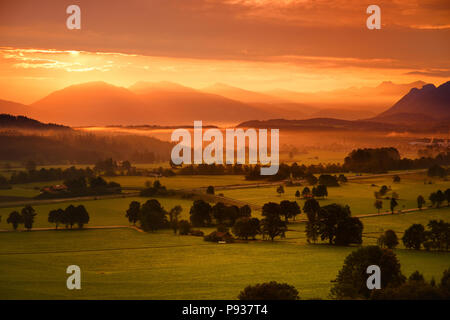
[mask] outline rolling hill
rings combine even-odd
[[[40,122],[36,120],[22,116],[16,116],[8,114],[0,114],[0,129],[9,129],[32,130],[71,130],[71,128],[63,125],[48,123],[48,124]]]

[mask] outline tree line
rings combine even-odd
[[[83,205],[73,206],[75,205],[70,205],[64,209],[59,208],[50,211],[48,215],[48,222],[55,224],[55,229],[58,229],[58,225],[65,225],[66,228],[72,229],[76,223],[80,229],[89,222],[90,217],[86,209]],[[16,211],[12,211],[9,215],[7,219],[7,223],[12,225],[13,229],[17,230],[19,225],[22,223],[27,230],[33,229],[34,219],[37,214],[35,210],[32,206],[25,206],[20,212]]]

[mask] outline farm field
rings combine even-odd
[[[186,189],[206,187],[211,186],[220,186],[242,184],[252,184],[256,182],[245,180],[245,177],[241,175],[199,175],[189,176],[179,175],[172,177],[160,177],[156,178],[152,177],[136,176],[128,176],[106,177],[107,181],[114,181],[120,184],[124,187],[131,187],[144,188],[146,181],[150,181],[152,183],[156,180],[158,180],[169,189]]]
[[[14,184],[11,189],[0,189],[0,201],[7,202],[19,200],[24,199],[30,199],[36,196],[40,193],[40,189],[45,186],[55,185],[63,182],[61,181],[49,181],[45,182],[41,182],[21,184]]]
[[[450,207],[443,207],[438,209],[430,209],[419,211],[389,215],[374,216],[361,218],[361,222],[364,224],[363,235],[363,245],[376,245],[378,237],[386,230],[390,229],[395,231],[399,239],[401,239],[405,230],[413,224],[421,224],[426,226],[430,220],[439,220],[450,221]],[[287,233],[287,237],[292,241],[293,240],[299,243],[306,243],[305,228],[305,223],[290,223],[288,226],[291,231]],[[399,240],[398,248],[404,248],[402,241]],[[305,218],[303,213],[299,218]]]
[[[160,230],[154,233],[144,233],[130,228],[114,229],[55,230],[23,232],[0,232],[0,299],[236,299],[238,294],[246,285],[273,280],[294,285],[299,290],[301,299],[327,298],[334,279],[346,256],[358,247],[338,247],[325,244],[307,244],[304,231],[305,223],[291,223],[284,239],[273,242],[261,240],[222,245],[206,242],[200,237],[174,235],[171,230]],[[450,186],[448,181],[433,179],[433,184],[424,184],[426,177],[422,174],[403,175],[400,183],[392,183],[392,177],[370,177],[350,181],[341,187],[329,188],[329,198],[319,201],[321,205],[335,202],[350,205],[353,215],[375,212],[373,193],[384,184],[392,187],[400,196],[398,209],[416,207],[416,196],[421,193],[427,199],[429,194],[439,189],[444,190]],[[72,205],[84,204],[90,215],[88,227],[103,226],[125,226],[129,225],[124,213],[132,200],[144,202],[150,198],[131,197],[114,199],[75,201],[53,204],[33,205],[36,213],[34,228],[54,228],[47,220],[49,211]],[[405,229],[414,223],[426,224],[432,219],[450,221],[450,207],[415,212],[362,218],[364,226],[363,245],[374,245],[381,233],[388,229],[394,229],[400,239]],[[432,278],[439,280],[444,270],[450,266],[450,253],[406,250],[401,242],[395,252],[402,266],[402,272],[407,276],[418,269],[428,281]],[[249,188],[218,191],[227,197],[261,205],[269,201],[295,200],[294,192],[298,189],[302,191],[302,187],[285,187],[286,193],[282,196],[277,196],[276,187]],[[169,188],[193,188],[210,185],[226,185],[247,183],[242,176],[178,176],[174,178],[162,178],[161,182]],[[67,265],[78,264],[82,271],[82,290],[68,291],[65,286]],[[178,205],[184,207],[180,219],[188,219],[192,200],[162,197],[157,198],[166,210]],[[113,177],[114,181],[132,186],[150,179],[147,177]],[[5,222],[10,211],[23,209],[18,208],[0,208],[0,230],[11,230],[11,226]],[[23,195],[35,190],[31,184],[14,186],[11,194],[22,189]],[[252,216],[260,218],[260,211],[253,210]],[[215,228],[200,228],[207,234]],[[384,200],[384,209],[388,208],[388,202]],[[303,213],[297,218],[305,218]],[[303,199],[298,203],[303,206]]]
[[[379,190],[382,185],[391,186],[393,192],[397,192],[399,195],[397,210],[417,207],[417,196],[422,194],[429,204],[428,198],[429,194],[440,189],[443,191],[450,187],[450,182],[436,179],[433,180],[433,184],[424,184],[424,180],[430,180],[423,174],[413,174],[409,175],[403,175],[400,183],[392,183],[392,177],[373,177],[355,180],[350,180],[349,182],[338,187],[328,187],[328,198],[318,200],[321,206],[333,203],[346,204],[350,206],[352,214],[355,215],[375,213],[377,211],[374,207],[375,198],[373,193]],[[295,197],[296,190],[302,191],[305,186],[301,186],[285,187],[285,193],[280,196],[276,191],[276,186],[272,187],[261,187],[220,191],[227,197],[236,199],[260,206],[269,201],[278,202],[284,200],[297,201],[302,208],[304,200],[297,200]],[[389,200],[383,200],[383,211],[389,211]],[[391,195],[390,191],[387,196]]]
[[[128,221],[125,216],[125,213],[128,208],[131,201],[138,201],[142,204],[151,198],[135,197],[99,200],[83,201],[74,201],[63,203],[36,205],[32,205],[36,212],[35,222],[34,227],[41,228],[54,227],[54,224],[50,224],[47,220],[49,211],[60,208],[66,208],[69,204],[78,205],[84,205],[90,214],[90,220],[88,226],[124,225],[129,225]],[[175,198],[156,198],[167,211],[178,204],[184,207],[179,219],[189,219],[189,210],[192,204],[192,200],[187,200]],[[14,207],[10,208],[0,208],[0,216],[2,216],[0,224],[0,229],[11,229],[11,225],[6,224],[6,219],[10,212],[15,210],[19,211],[24,207]]]
[[[34,232],[0,233],[0,241],[3,245],[0,250],[0,299],[212,299],[235,299],[238,293],[248,284],[274,280],[292,284],[298,289],[302,298],[327,298],[332,283],[345,258],[356,247],[335,247],[292,242],[289,237],[283,241],[239,243],[223,245],[208,243],[197,237],[173,235],[169,230],[148,234],[129,229],[111,230],[39,231]],[[443,270],[450,265],[450,254],[444,253],[395,249],[405,275],[409,275],[417,269],[421,271],[427,279],[440,279]],[[82,290],[68,291],[65,286],[67,265],[78,264],[82,271]]]

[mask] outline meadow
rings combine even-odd
[[[64,208],[70,204],[83,204],[91,215],[88,227],[103,226],[125,226],[119,229],[88,229],[33,231],[8,232],[0,232],[0,299],[235,299],[245,285],[274,280],[295,285],[303,299],[327,298],[334,278],[341,267],[346,256],[358,246],[340,247],[323,244],[308,244],[304,232],[305,224],[301,222],[290,223],[285,239],[278,239],[274,242],[257,240],[246,243],[220,244],[206,242],[200,237],[175,235],[171,230],[160,230],[154,233],[144,233],[130,228],[124,213],[131,201],[145,202],[149,198],[137,197],[33,205],[36,211],[35,228],[54,228],[47,220],[49,211],[58,208]],[[423,173],[403,175],[400,183],[392,183],[392,177],[366,177],[356,180],[352,180],[340,187],[329,188],[329,198],[319,201],[321,205],[336,202],[350,205],[353,215],[374,213],[374,192],[384,184],[392,187],[400,196],[398,209],[415,208],[417,195],[422,194],[425,198],[438,189],[444,190],[450,186],[448,181],[433,179],[433,184],[423,183],[429,180]],[[367,217],[361,219],[364,225],[363,245],[375,245],[379,235],[387,229],[394,229],[400,239],[405,229],[414,223],[427,224],[430,219],[450,220],[450,207],[398,214]],[[439,280],[444,270],[450,266],[450,255],[445,252],[406,250],[401,242],[394,250],[402,266],[402,272],[407,276],[418,269],[428,281],[433,278]],[[275,187],[255,187],[216,191],[228,197],[259,205],[269,201],[296,200],[294,194],[297,189],[302,190],[304,186],[285,187],[286,193],[279,197]],[[242,176],[178,176],[173,178],[161,178],[162,183],[170,188],[190,189],[211,185],[219,186],[246,183]],[[82,290],[66,290],[66,267],[73,264],[80,266],[82,273]],[[158,200],[166,210],[180,204],[183,208],[180,219],[188,219],[192,200],[160,196]],[[137,187],[143,186],[148,177],[115,177],[111,179],[126,186]],[[5,223],[9,213],[22,207],[10,208],[0,208],[0,230],[11,230],[11,226]],[[23,196],[30,196],[36,185],[15,185],[10,194],[21,190]],[[253,216],[260,217],[260,211],[254,209]],[[207,234],[214,228],[200,228]],[[384,200],[384,209],[388,209],[388,202]],[[297,200],[302,207],[304,200]],[[304,218],[302,213],[297,220]]]
[[[397,210],[412,208],[417,208],[417,195],[422,195],[429,203],[428,198],[429,194],[440,189],[443,191],[450,187],[450,182],[439,179],[433,179],[432,184],[424,183],[424,181],[431,181],[423,174],[412,174],[408,175],[401,175],[401,183],[393,183],[392,177],[365,177],[361,179],[349,180],[349,182],[337,187],[328,187],[328,197],[324,199],[318,199],[321,206],[333,203],[337,203],[350,206],[352,214],[356,215],[376,213],[374,192],[379,190],[382,185],[390,186],[392,190],[386,195],[389,196],[395,191],[399,196]],[[260,187],[220,191],[227,197],[236,199],[260,206],[269,201],[275,202],[279,202],[283,200],[297,201],[302,208],[305,200],[298,200],[294,195],[298,189],[301,193],[305,186],[300,186],[284,187],[285,193],[280,196],[277,192],[277,186],[272,187]],[[383,200],[383,209],[380,211],[389,211],[389,200]],[[308,186],[311,190],[313,186]]]
[[[290,283],[298,289],[302,299],[327,298],[334,279],[345,258],[356,247],[334,247],[326,245],[309,245],[302,241],[297,241],[289,236],[284,240],[273,242],[256,242],[228,244],[224,245],[204,242],[201,237],[178,236],[167,230],[148,234],[129,229],[104,230],[47,231],[0,233],[0,241],[3,245],[0,250],[0,299],[229,299],[234,299],[246,285],[273,280]],[[450,254],[444,253],[395,249],[404,274],[408,275],[418,269],[429,280],[433,278],[439,280],[443,272],[450,264]],[[82,273],[82,290],[66,290],[66,267],[73,264],[80,266]]]
[[[61,208],[66,208],[69,204],[78,205],[84,205],[87,210],[90,214],[90,220],[88,226],[100,226],[123,225],[129,225],[128,221],[125,216],[126,211],[131,201],[139,201],[141,204],[150,199],[141,197],[128,197],[124,198],[110,199],[101,200],[79,201],[74,201],[61,203],[37,205],[32,205],[38,215],[35,218],[34,228],[45,228],[56,226],[48,222],[48,215],[49,211]],[[189,200],[165,197],[163,198],[156,198],[167,211],[177,205],[181,205],[183,209],[179,219],[189,219],[189,211],[193,201]],[[11,229],[11,225],[6,224],[6,219],[10,212],[15,210],[20,212],[23,206],[18,207],[0,208],[0,216],[2,216],[0,224],[0,229]]]

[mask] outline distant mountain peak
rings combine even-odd
[[[419,116],[424,115],[439,120],[450,118],[450,81],[446,82],[437,87],[433,84],[425,84],[421,89],[413,88],[389,109],[376,117],[375,119],[389,119],[389,121],[395,121],[397,116],[398,119],[402,118],[404,119],[407,114]],[[422,119],[426,122],[425,118]]]

